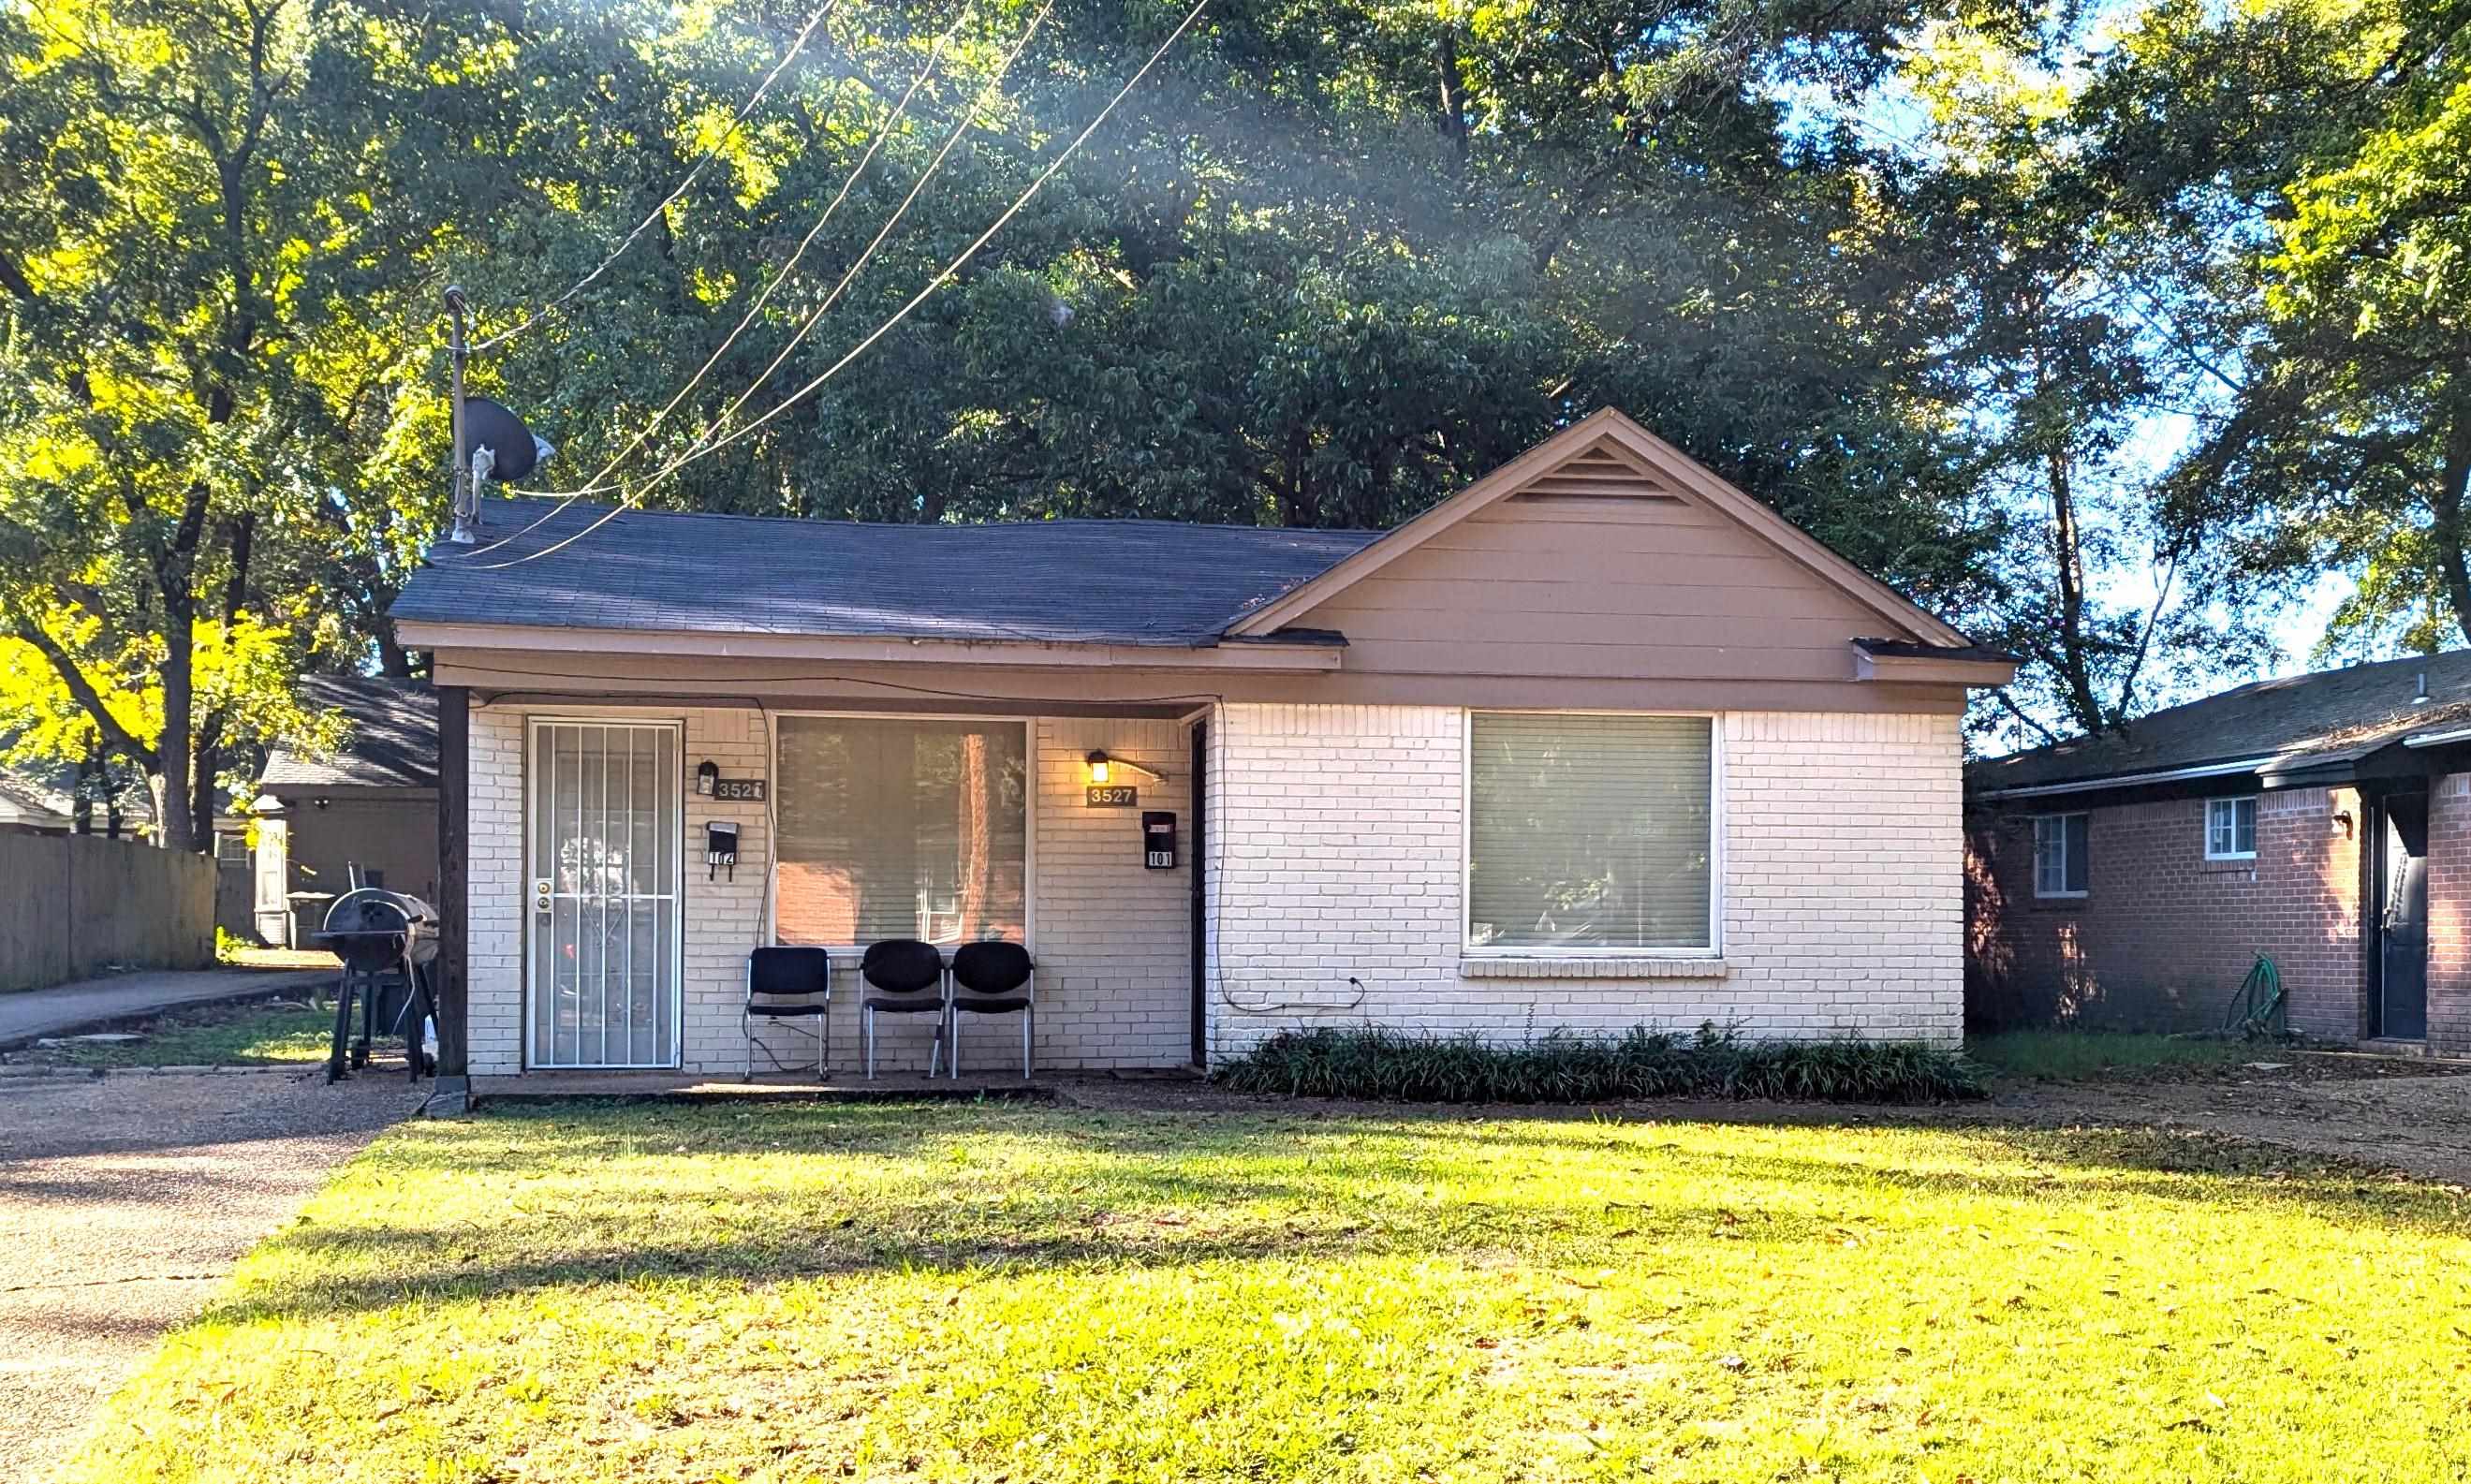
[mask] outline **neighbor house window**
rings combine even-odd
[[[2035,817],[2035,895],[2041,897],[2081,897],[2087,893],[2089,815],[2082,813]]]
[[[2255,835],[2257,797],[2208,799],[2206,809],[2206,835],[2205,855],[2208,860],[2252,860],[2256,854]]]
[[[1471,951],[1590,954],[1629,951],[1706,952],[1713,951],[1713,725],[1707,718],[1476,713],[1471,718],[1467,944]]]
[[[243,866],[250,863],[250,854],[246,833],[242,831],[217,831],[215,836],[215,854],[218,864],[224,866]]]
[[[780,838],[775,894],[775,937],[787,944],[861,945],[895,937],[948,944],[999,936],[1020,942],[1024,936],[1027,772],[1024,725],[1020,722],[791,716],[779,719],[775,809]]]

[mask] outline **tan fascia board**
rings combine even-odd
[[[1267,634],[1464,520],[1514,493],[1600,439],[1609,439],[1652,473],[1669,478],[1740,524],[1771,541],[1792,558],[1916,639],[1951,646],[1970,645],[1967,635],[1938,620],[1613,407],[1597,411],[1263,607],[1242,617],[1225,631],[1235,637]]]
[[[918,663],[1036,668],[1329,671],[1342,668],[1344,648],[1328,645],[1247,644],[1210,648],[1083,645],[1029,641],[1010,642],[673,631],[410,622],[397,624],[397,643],[408,648],[670,655],[812,660],[840,663]]]
[[[1993,688],[2011,683],[2017,666],[2012,660],[1953,659],[1929,656],[1875,656],[1855,648],[1856,676],[1860,680],[1916,684],[1954,684],[1971,687]]]

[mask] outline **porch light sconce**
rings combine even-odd
[[[1144,766],[1123,759],[1113,758],[1103,750],[1093,750],[1085,757],[1092,785],[1104,786],[1111,783],[1115,769],[1123,768],[1139,773],[1160,783],[1167,782],[1165,775]]]
[[[701,796],[709,797],[715,794],[719,776],[719,770],[716,763],[708,759],[700,764],[696,771],[695,792]]]
[[[2340,811],[2332,816],[2336,828],[2345,839],[2353,836],[2355,822],[2352,813],[2348,811]]]

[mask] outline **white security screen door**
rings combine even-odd
[[[536,1068],[669,1068],[678,1065],[681,741],[677,724],[536,721],[530,731],[529,899],[529,1063]]]

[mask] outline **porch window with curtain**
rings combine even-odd
[[[1468,947],[1472,951],[1591,954],[1629,951],[1713,951],[1713,725],[1707,718],[1476,713],[1471,718]]]
[[[941,944],[1024,936],[1027,770],[1022,722],[792,716],[778,721],[776,939],[783,944],[860,945],[890,938],[916,938]]]

